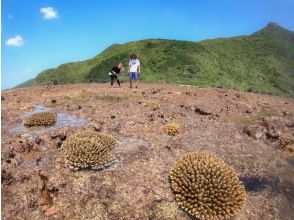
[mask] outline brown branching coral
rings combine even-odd
[[[57,122],[56,121],[57,114],[53,112],[38,112],[40,113],[36,113],[28,117],[23,120],[23,124],[27,127],[42,126],[48,127],[53,125]]]
[[[291,134],[287,133],[282,135],[278,138],[277,144],[278,146],[281,150],[284,150],[292,152],[294,151],[294,134]]]
[[[112,150],[116,143],[116,142],[112,137],[92,131],[83,131],[72,135],[67,138],[62,144],[61,148],[63,151],[67,164],[70,168],[74,170],[83,169],[97,169],[102,168],[108,165],[113,162]]]
[[[191,215],[201,219],[211,220],[226,219],[238,213],[244,205],[246,196],[244,185],[240,181],[234,169],[215,156],[205,152],[194,152],[185,155],[176,161],[171,170],[171,186],[175,196],[175,198],[179,206]]]
[[[171,136],[175,136],[178,132],[180,127],[180,125],[176,123],[169,123],[171,124],[167,124],[164,128],[164,132],[169,135]]]

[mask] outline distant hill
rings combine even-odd
[[[170,83],[196,85],[203,87],[215,87],[219,86],[244,90],[252,88],[260,92],[268,92],[280,95],[286,95],[294,97],[294,32],[285,29],[274,23],[269,23],[265,28],[249,36],[243,36],[228,38],[222,38],[198,42],[158,39],[150,39],[126,43],[127,44],[114,44],[93,58],[88,60],[63,64],[56,68],[46,70],[38,74],[36,78],[19,85],[18,87],[45,85],[51,84],[55,79],[59,84],[73,83],[108,82],[108,70],[119,62],[123,62],[127,66],[130,54],[134,52],[138,54],[142,67],[141,79],[148,82],[164,81]],[[127,80],[126,71],[122,75],[122,79]]]

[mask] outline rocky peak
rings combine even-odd
[[[277,23],[273,22],[269,22],[266,27],[267,28],[273,29],[277,29],[281,28]]]

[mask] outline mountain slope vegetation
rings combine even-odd
[[[195,85],[203,87],[216,87],[218,86],[246,90],[253,88],[259,92],[263,92],[294,97],[294,32],[285,29],[274,23],[269,23],[265,28],[251,35],[228,38],[222,38],[197,42],[159,39],[150,39],[126,43],[127,44],[114,44],[93,58],[88,60],[63,64],[56,68],[46,70],[38,74],[36,78],[20,85],[20,87],[25,86],[35,86],[51,84],[54,79],[60,84],[75,83],[104,82],[108,81],[108,70],[120,61],[127,65],[131,53],[137,53],[142,65],[141,79],[147,82],[151,82],[164,81],[169,83]],[[121,77],[123,80],[127,80],[127,74],[125,69]]]

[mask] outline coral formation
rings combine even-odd
[[[53,112],[38,112],[40,113],[36,113],[28,117],[23,120],[23,124],[27,127],[42,126],[48,127],[53,125],[57,122],[56,121],[57,114]]]
[[[280,149],[285,150],[292,152],[294,151],[294,134],[291,134],[287,133],[282,135],[278,138],[277,144]]]
[[[63,150],[66,161],[69,167],[74,170],[85,169],[97,169],[102,168],[108,165],[113,161],[112,150],[116,143],[113,137],[102,134],[92,131],[82,131],[68,137],[62,144],[61,149]]]
[[[144,106],[151,107],[158,107],[159,104],[158,101],[154,100],[144,100],[143,103]]]
[[[32,105],[28,103],[25,103],[21,105],[19,109],[23,112],[24,111],[28,111],[34,108],[33,107]]]
[[[164,128],[164,132],[169,135],[171,136],[175,136],[177,134],[180,127],[180,125],[176,123],[169,123],[171,124],[167,124]]]
[[[171,170],[171,186],[175,196],[175,198],[179,206],[191,215],[200,219],[208,219],[212,220],[217,219],[226,219],[240,212],[245,203],[246,194],[244,186],[240,181],[234,169],[212,154],[205,152],[193,152],[185,155],[176,161]]]

